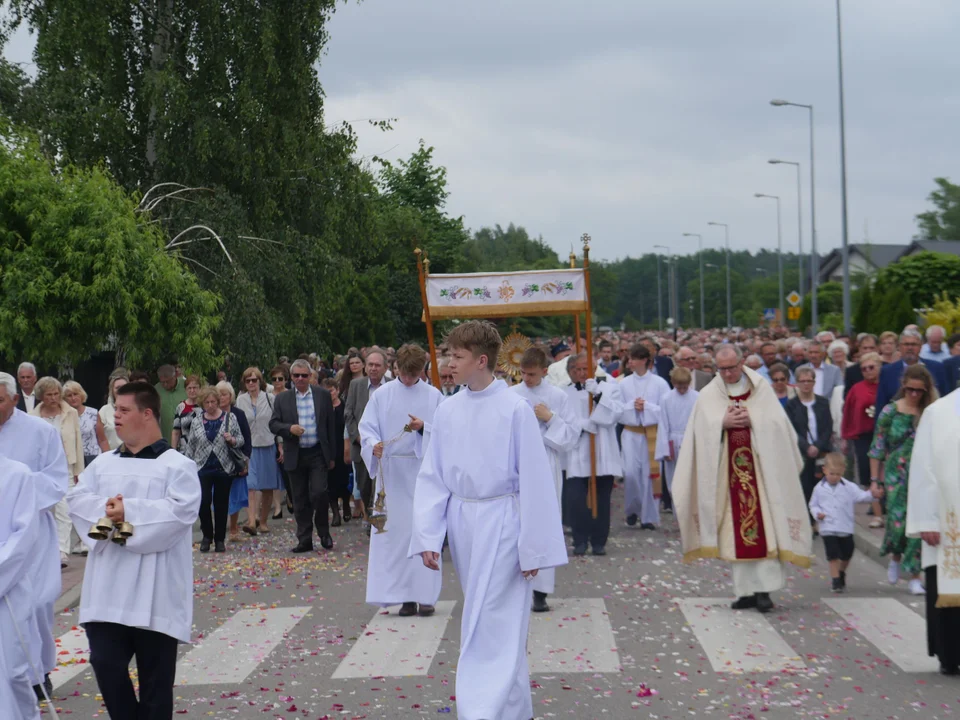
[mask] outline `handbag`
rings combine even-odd
[[[248,459],[241,449],[233,445],[225,442],[227,448],[228,454],[233,465],[233,475],[241,477],[248,475]],[[226,412],[223,427],[223,433],[226,434],[229,420],[232,416],[232,412]]]

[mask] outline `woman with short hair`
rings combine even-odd
[[[99,415],[104,431],[106,442],[100,445],[102,453],[119,448],[122,442],[116,434],[114,421],[115,403],[115,395],[116,389],[127,383],[130,375],[126,368],[120,367],[110,373],[108,386],[107,402],[99,409]]]
[[[249,471],[246,479],[248,492],[248,522],[243,531],[256,519],[255,532],[269,533],[268,517],[273,501],[273,493],[283,488],[277,460],[277,438],[269,429],[274,400],[268,392],[266,383],[259,369],[251,366],[242,373],[242,381],[245,391],[237,398],[237,408],[243,412],[250,426],[251,448]]]
[[[185,453],[186,445],[186,438],[189,424],[198,407],[197,398],[203,383],[199,375],[190,375],[185,378],[184,388],[186,395],[186,399],[178,404],[174,413],[172,437],[171,445],[181,453]]]
[[[88,397],[86,392],[78,382],[71,380],[63,384],[63,396],[65,401],[77,412],[82,438],[84,462],[84,467],[88,466],[101,453],[103,445],[107,443],[105,432],[98,411],[91,407],[84,406]]]
[[[249,470],[249,463],[252,447],[252,441],[249,424],[245,414],[235,406],[236,395],[233,387],[228,381],[224,380],[217,383],[215,387],[218,393],[219,403],[221,410],[228,412],[235,417],[244,441],[242,451],[246,459],[244,463],[235,467],[233,472],[228,507],[230,531],[229,538],[233,543],[240,540],[238,525],[240,510],[249,506],[249,493],[247,483],[247,477]],[[242,530],[248,534],[256,536],[255,522],[248,511],[247,522]]]

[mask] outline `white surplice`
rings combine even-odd
[[[616,425],[623,408],[618,382],[600,382],[597,387],[601,390],[599,401],[595,397],[592,415],[589,408],[589,393],[584,389],[578,389],[574,383],[565,388],[569,421],[578,433],[578,442],[565,456],[565,466],[568,478],[587,478],[591,477],[590,435],[595,435],[596,476],[623,477],[622,463],[616,435]]]
[[[639,515],[641,523],[659,525],[659,499],[654,498],[648,444],[645,434],[631,431],[625,428],[621,436],[625,497],[625,515]],[[648,371],[641,376],[634,373],[622,379],[619,383],[623,407],[618,421],[626,426],[643,427],[659,424],[662,405],[670,389],[666,381]],[[641,397],[645,403],[643,412],[634,409],[634,401]]]
[[[32,471],[38,518],[38,531],[30,571],[32,575],[34,598],[34,609],[40,636],[40,671],[49,674],[56,666],[56,646],[54,636],[54,617],[53,606],[61,591],[60,551],[54,509],[67,492],[70,480],[67,462],[60,434],[53,426],[38,417],[32,416],[15,409],[12,415],[0,428],[0,454],[24,464]],[[39,684],[44,678],[33,677],[34,684]]]
[[[676,389],[672,389],[665,398],[661,409],[656,448],[656,457],[663,460],[664,476],[664,481],[668,490],[672,492],[672,480],[687,424],[697,400],[699,393],[692,389],[688,389],[686,393],[681,395]],[[671,441],[673,445],[673,454],[671,460]]]
[[[464,594],[460,655],[455,685],[460,720],[529,720],[533,715],[526,648],[532,588],[520,572],[564,565],[568,559],[557,506],[542,501],[556,491],[536,418],[526,401],[499,379],[479,393],[465,388],[441,404],[434,417],[433,433],[417,480],[410,557],[426,551],[441,552],[445,533],[449,538],[451,554]]]
[[[67,497],[71,517],[78,534],[89,549],[82,586],[79,623],[108,622],[160,632],[185,643],[190,643],[193,612],[193,567],[192,530],[198,516],[201,493],[196,463],[171,448],[154,459],[122,457],[117,450],[98,456],[81,475]],[[104,515],[107,500],[119,494],[123,496],[125,521],[135,526],[133,535],[121,546],[109,540],[96,541],[87,536],[91,526]]]
[[[542,403],[554,414],[548,422],[538,421],[541,434],[547,454],[556,489],[556,498],[559,507],[562,490],[564,457],[568,451],[575,447],[581,432],[579,426],[571,421],[566,392],[542,380],[536,387],[530,388],[523,382],[511,388],[527,401],[531,408]],[[549,594],[555,592],[555,568],[545,568],[532,581],[533,590]],[[545,502],[550,500],[544,497]]]
[[[408,557],[413,521],[414,494],[424,446],[429,444],[436,409],[444,399],[439,391],[421,380],[410,388],[397,381],[388,383],[371,396],[360,421],[361,456],[372,477],[376,477],[386,493],[386,532],[378,534],[374,530],[370,537],[366,595],[366,603],[385,607],[410,602],[435,606],[441,591],[442,573],[425,568],[420,557]],[[373,456],[373,447],[381,441],[386,442],[397,436],[410,421],[410,414],[424,421],[424,435],[416,432],[403,433],[399,440],[384,448],[383,459]]]
[[[41,640],[33,605],[33,584],[31,571],[39,529],[37,521],[35,486],[32,474],[27,466],[0,454],[0,706],[3,710],[3,717],[12,720],[33,720],[40,717],[32,679],[39,672]]]

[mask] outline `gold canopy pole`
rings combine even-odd
[[[591,237],[585,232],[580,239],[583,244],[583,255],[584,283],[586,299],[586,349],[589,374],[591,378],[595,377],[595,368],[593,360],[592,309],[590,295],[589,254]],[[596,434],[590,433],[590,452],[591,472],[588,489],[588,506],[592,512],[592,516],[595,520],[598,515],[597,488],[596,479]],[[588,394],[588,405],[591,415],[593,410],[593,396]]]
[[[581,350],[581,339],[580,316],[579,312],[574,315],[574,333],[575,331],[574,339],[575,349],[578,354]],[[575,269],[576,265],[575,266],[576,258],[572,245],[569,260],[571,269]]]
[[[426,327],[427,336],[429,347],[432,385],[436,388],[441,388],[433,326],[426,291],[426,278],[429,273],[429,260],[426,253],[417,247],[414,252],[417,257],[418,274],[423,308],[423,316]]]

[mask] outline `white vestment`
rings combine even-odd
[[[442,573],[425,568],[420,557],[408,557],[411,538],[415,487],[423,455],[424,443],[428,445],[437,406],[445,399],[439,391],[422,381],[409,388],[399,381],[389,383],[371,396],[359,424],[362,458],[372,477],[378,478],[378,487],[385,490],[387,520],[384,533],[372,532],[370,538],[366,594],[366,603],[384,607],[409,602],[435,606],[441,591]],[[424,435],[416,432],[403,433],[399,439],[385,447],[382,460],[373,456],[373,447],[380,442],[386,442],[397,436],[410,421],[410,414],[424,421]]]
[[[601,392],[599,401],[594,399],[592,415],[589,408],[589,393],[584,389],[578,390],[575,384],[566,387],[569,422],[578,433],[578,443],[566,454],[565,463],[568,478],[589,478],[591,474],[590,435],[595,437],[596,476],[623,477],[622,463],[616,436],[616,425],[623,408],[618,382],[602,382],[597,384]]]
[[[193,612],[193,565],[192,530],[198,516],[201,493],[196,463],[171,448],[154,459],[122,457],[117,450],[98,456],[80,476],[67,498],[74,527],[89,550],[84,574],[78,623],[109,622],[160,632],[185,643],[190,642]],[[96,541],[87,536],[91,526],[104,516],[107,499],[122,494],[125,521],[135,526],[133,534],[123,547],[109,540]]]
[[[523,398],[512,392],[502,380],[496,380],[478,393],[465,388],[441,404],[434,417],[433,431],[417,481],[410,556],[429,551],[440,553],[445,533],[449,538],[451,554],[464,594],[460,655],[455,685],[460,720],[529,720],[533,714],[526,649],[532,588],[521,572],[563,565],[568,561],[557,505],[542,502],[556,490],[535,415]]]
[[[32,679],[39,671],[41,639],[34,610],[33,597],[32,569],[39,532],[36,507],[35,484],[31,471],[26,465],[0,455],[0,706],[3,710],[2,717],[12,720],[33,720],[40,717]]]
[[[678,457],[688,422],[699,393],[692,388],[682,395],[674,388],[665,396],[661,410],[657,438],[656,457],[663,460],[664,474],[664,481],[668,490],[672,493],[672,481]]]
[[[38,517],[38,530],[30,571],[32,575],[35,613],[42,645],[40,649],[40,671],[49,674],[56,666],[56,646],[54,636],[54,617],[53,606],[61,591],[60,552],[54,508],[67,492],[70,481],[66,457],[60,434],[53,426],[38,417],[32,416],[15,409],[12,415],[0,428],[0,454],[23,463],[34,473],[33,477]],[[34,684],[40,684],[44,678],[33,677]]]
[[[635,432],[629,429],[659,425],[662,403],[671,390],[666,381],[648,371],[641,376],[635,373],[624,378],[618,383],[623,407],[619,420],[625,427],[621,437],[621,446],[625,495],[625,512],[626,516],[639,515],[641,523],[658,525],[660,521],[659,508],[659,499],[654,497],[651,477],[650,455],[647,437],[643,432]],[[645,404],[643,412],[635,410],[634,401],[643,398]]]
[[[576,445],[580,435],[579,426],[570,418],[566,392],[541,380],[538,386],[531,388],[522,382],[511,389],[516,392],[527,401],[532,408],[541,403],[547,406],[553,414],[548,422],[539,421],[540,430],[549,461],[556,489],[556,498],[559,507],[562,490],[563,472],[563,462],[565,454]],[[532,581],[533,590],[549,594],[555,592],[555,568],[544,568]],[[550,498],[544,498],[544,502],[548,502]]]

